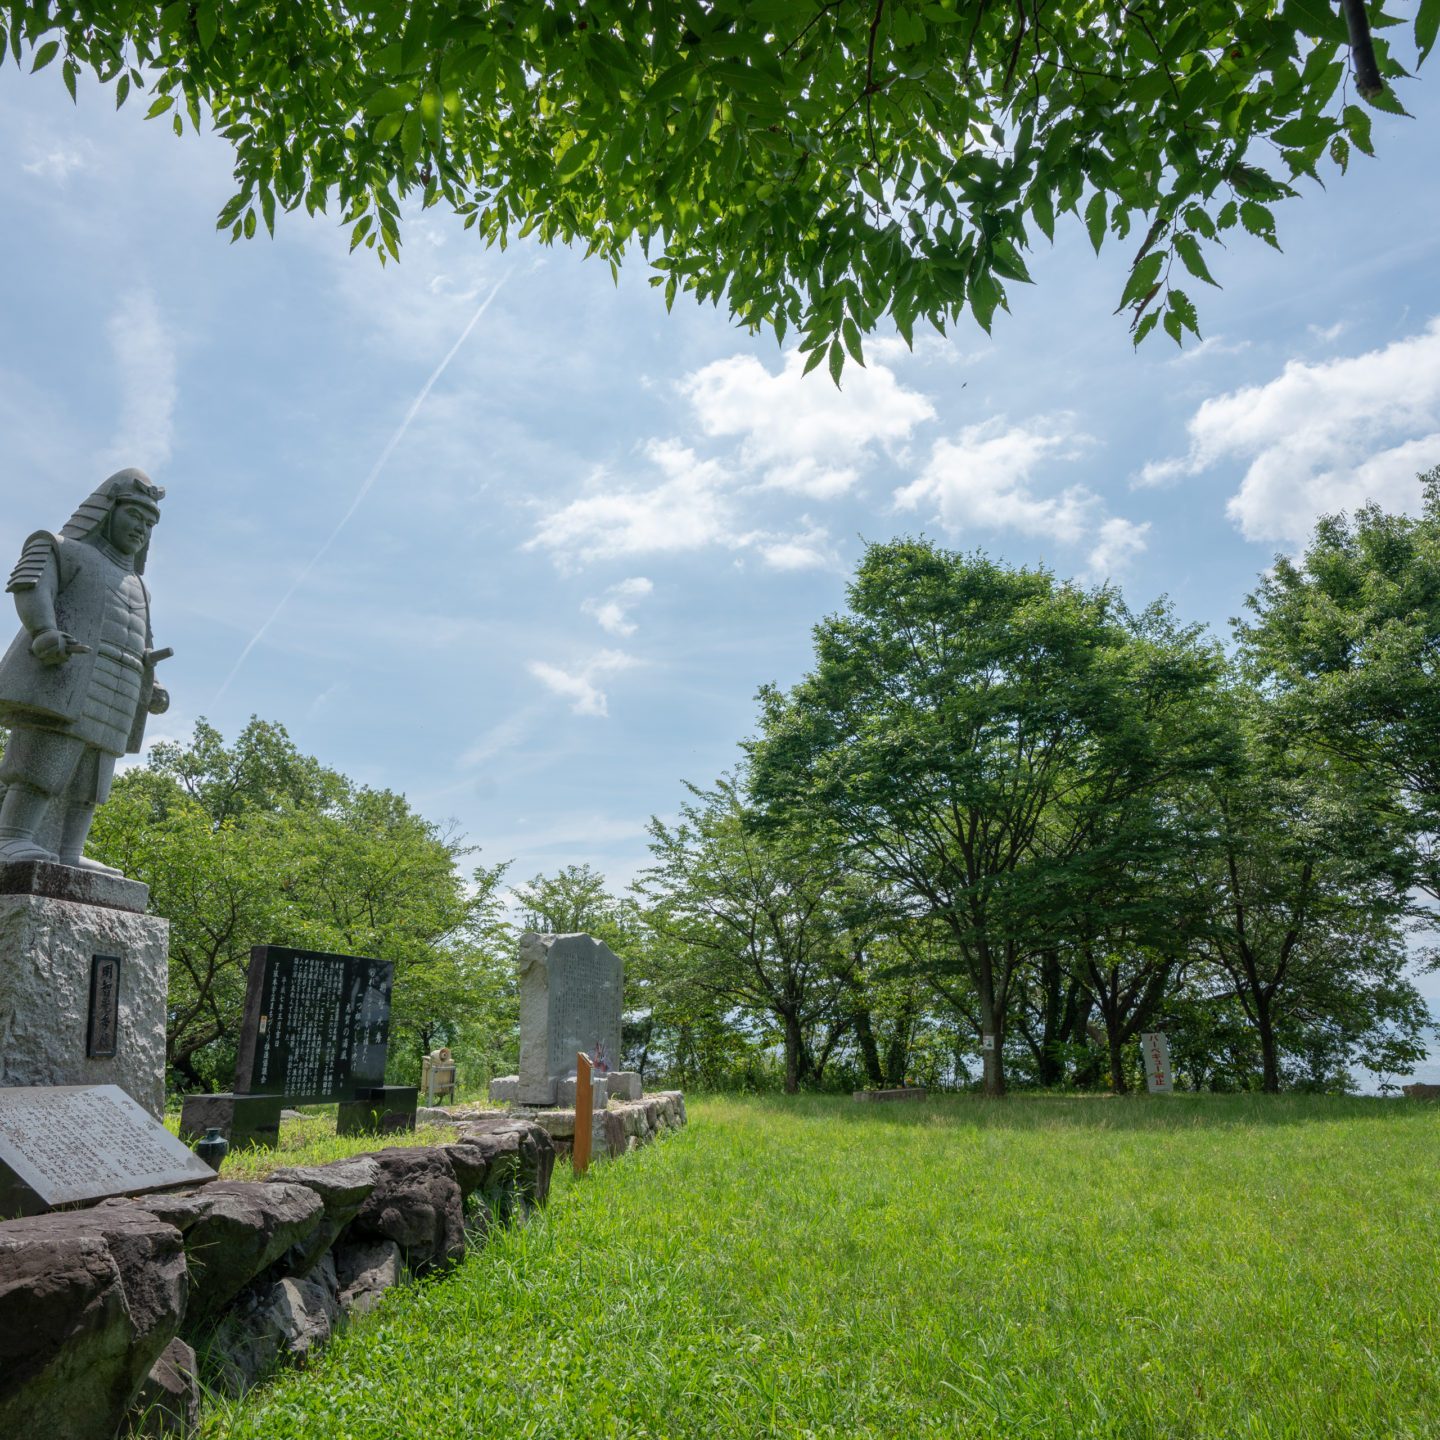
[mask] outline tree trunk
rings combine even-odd
[[[854,1025],[867,1077],[871,1085],[879,1089],[885,1082],[886,1077],[882,1070],[876,1042],[873,1034],[871,1014],[867,1007],[858,1007],[854,1013]]]
[[[1003,1033],[997,1020],[993,995],[982,990],[980,998],[982,1037],[983,1091],[987,1097],[1000,1098],[1005,1095],[1005,1079],[1003,1063]],[[984,1048],[984,1041],[986,1036],[991,1037],[993,1048]]]
[[[1123,1041],[1118,1024],[1107,1024],[1106,1037],[1112,1090],[1117,1094],[1127,1093],[1129,1088],[1125,1077],[1123,1061]]]
[[[1277,1050],[1269,997],[1257,988],[1255,994],[1257,1028],[1262,1052],[1262,1088],[1265,1093],[1273,1094],[1278,1093],[1280,1088]]]
[[[797,1093],[799,1086],[802,1037],[798,1019],[787,1015],[784,1019],[785,1049],[785,1091],[788,1095]]]
[[[905,1082],[908,1066],[910,1043],[918,1002],[912,995],[906,1002],[896,1023],[896,1031],[887,1049],[885,1065],[885,1081],[892,1086],[900,1086]]]

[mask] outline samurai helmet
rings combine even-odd
[[[61,530],[61,536],[68,540],[86,540],[97,534],[106,524],[117,505],[124,503],[136,504],[150,511],[157,522],[160,517],[159,503],[166,494],[165,489],[151,483],[148,476],[141,470],[131,467],[119,471],[110,477],[84,501]],[[133,558],[135,572],[143,574],[149,540]]]

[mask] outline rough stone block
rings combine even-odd
[[[438,1146],[383,1149],[373,1157],[381,1172],[375,1188],[365,1201],[348,1231],[355,1238],[391,1239],[404,1251],[407,1268],[416,1274],[463,1259],[465,1252],[463,1200],[450,1157]]]
[[[109,907],[27,894],[0,894],[0,1086],[116,1084],[158,1119],[163,1115],[169,922],[162,918]],[[87,1057],[92,959],[97,954],[120,957],[118,1025],[114,1057]]]
[[[114,1433],[148,1373],[176,1334],[185,1305],[185,1256],[179,1231],[129,1201],[109,1201],[86,1211],[71,1211],[0,1224],[0,1421],[0,1436],[39,1440],[91,1440]]]
[[[385,1238],[350,1243],[338,1248],[335,1261],[340,1288],[339,1303],[346,1312],[364,1313],[378,1305],[385,1292],[399,1284],[404,1272],[400,1248],[396,1242]]]
[[[132,1434],[148,1436],[189,1436],[198,1429],[200,1406],[197,1359],[194,1350],[184,1341],[178,1338],[170,1342],[143,1382],[131,1410]]]
[[[497,1104],[518,1102],[520,1097],[520,1084],[518,1075],[491,1078],[487,1092],[491,1102]],[[553,1094],[543,1103],[552,1103]]]
[[[184,1233],[190,1276],[187,1325],[218,1313],[257,1275],[308,1238],[321,1223],[325,1208],[320,1196],[304,1185],[220,1180],[194,1194],[182,1196],[156,1195],[136,1202]]]

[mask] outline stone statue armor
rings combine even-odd
[[[147,715],[168,709],[168,694],[154,683],[154,664],[169,653],[151,649],[150,594],[141,576],[164,491],[134,469],[118,472],[85,501],[58,534],[38,530],[27,539],[6,588],[13,595],[24,626],[0,661],[0,721],[12,730],[0,768],[0,860],[58,860],[65,864],[105,869],[81,854],[95,806],[107,800],[117,758],[140,750]]]

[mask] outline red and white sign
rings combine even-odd
[[[1173,1093],[1173,1075],[1171,1069],[1168,1042],[1163,1032],[1141,1033],[1140,1038],[1148,1091],[1152,1094],[1161,1093]]]

